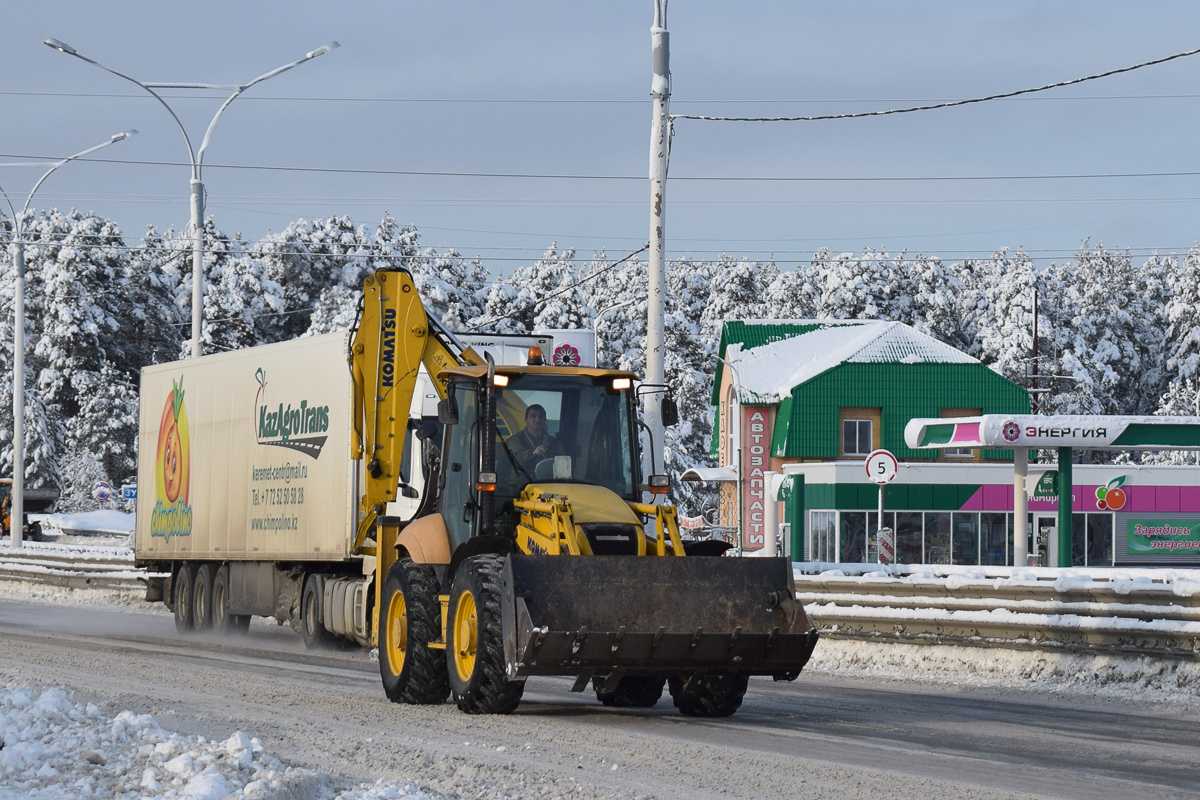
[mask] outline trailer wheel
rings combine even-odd
[[[192,565],[185,563],[180,566],[173,580],[173,594],[174,616],[177,632],[186,633],[192,631],[194,624],[193,610],[194,596],[193,592],[194,574],[194,569]]]
[[[221,633],[234,633],[243,634],[247,632],[250,621],[250,615],[235,615],[230,613],[229,576],[229,565],[223,565],[216,570],[212,586],[212,616],[214,629]]]
[[[609,693],[601,691],[606,680],[599,678],[593,678],[593,686],[598,700],[606,706],[615,707],[646,708],[653,707],[662,696],[666,679],[657,676],[624,676],[619,681],[615,689]]]
[[[198,567],[194,575],[193,586],[193,628],[197,631],[205,631],[212,627],[213,621],[213,592],[215,567],[211,564],[205,563]]]
[[[439,651],[428,647],[429,642],[438,640],[440,634],[441,616],[438,581],[432,568],[403,558],[392,565],[384,581],[378,639],[380,672],[386,696],[393,702],[412,704],[442,704],[451,692],[445,658]]]
[[[501,620],[502,572],[504,557],[495,555],[482,555],[467,559],[459,567],[453,579],[449,601],[446,657],[450,682],[455,700],[460,710],[473,714],[508,714],[515,710],[523,694],[524,680],[509,681],[506,674]]]
[[[302,595],[301,614],[301,634],[307,649],[311,650],[326,649],[332,648],[337,640],[336,636],[325,628],[323,617],[323,600],[318,576],[312,574],[306,578]]]
[[[675,705],[683,715],[698,717],[724,717],[732,715],[740,706],[748,687],[748,675],[710,675],[694,681],[691,687],[685,688],[687,683],[685,679],[671,676],[668,681],[670,693]]]

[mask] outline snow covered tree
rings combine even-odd
[[[39,361],[38,386],[45,403],[69,419],[78,414],[81,399],[97,385],[107,354],[120,352],[118,341],[125,310],[123,244],[116,226],[107,220],[73,211],[65,217],[71,226],[62,240],[47,243],[39,259],[43,297],[42,331],[33,350]]]
[[[1161,313],[1161,298],[1146,297],[1147,284],[1133,267],[1128,253],[1106,251],[1101,244],[1093,248],[1086,243],[1074,260],[1054,270],[1060,289],[1052,293],[1052,335],[1060,373],[1070,377],[1072,383],[1055,396],[1054,409],[1057,413],[1098,414],[1150,413],[1157,407],[1163,381],[1155,355],[1162,350],[1164,322],[1155,322]]]
[[[1169,297],[1165,310],[1168,327],[1165,339],[1166,370],[1172,383],[1200,378],[1200,249],[1193,247],[1184,257],[1181,264],[1173,257],[1163,263],[1169,275]]]
[[[818,291],[813,276],[814,269],[812,262],[800,264],[793,270],[779,272],[766,288],[763,303],[763,316],[767,318],[782,319],[814,319],[817,314]]]
[[[277,235],[269,235],[251,249],[251,256],[263,264],[262,279],[278,287],[281,307],[260,317],[259,327],[264,341],[281,341],[293,339],[312,331],[314,307],[323,308],[326,315],[337,305],[329,294],[340,295],[340,288],[353,283],[361,291],[361,278],[367,266],[366,260],[376,247],[376,241],[364,228],[356,227],[347,215],[325,219],[299,220]]]
[[[723,254],[712,267],[708,300],[702,319],[703,328],[714,347],[719,338],[722,325],[726,321],[734,319],[749,319],[763,317],[766,310],[764,303],[765,289],[779,274],[773,262],[766,265],[744,259],[735,259]]]
[[[709,402],[714,375],[715,347],[710,331],[702,329],[700,320],[709,304],[712,278],[712,265],[682,259],[667,265],[667,290],[664,368],[669,395],[676,401],[679,411],[679,424],[666,429],[664,462],[671,479],[671,498],[686,516],[698,515],[706,503],[715,502],[716,490],[707,484],[680,481],[679,477],[687,469],[708,463],[714,413]]]
[[[955,305],[961,321],[965,351],[978,358],[998,373],[1023,385],[1032,354],[1032,296],[1035,280],[1042,291],[1043,315],[1051,298],[1046,293],[1045,281],[1035,278],[1033,261],[1025,253],[1002,248],[984,260],[966,260],[960,265],[958,279],[961,284]]]
[[[185,326],[189,324],[177,302],[181,277],[177,264],[182,257],[182,251],[172,247],[168,236],[161,235],[150,225],[139,246],[125,261],[123,280],[129,314],[122,321],[123,352],[115,363],[128,379],[135,382],[142,367],[176,358],[183,344]]]

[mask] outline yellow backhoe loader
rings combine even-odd
[[[353,553],[374,558],[372,630],[385,692],[392,701],[417,704],[442,703],[450,694],[467,713],[510,713],[518,706],[529,675],[573,675],[577,692],[591,684],[601,702],[617,706],[650,706],[660,700],[665,684],[682,714],[725,717],[740,706],[750,675],[793,681],[808,661],[818,635],[796,596],[789,561],[779,558],[724,558],[712,544],[682,541],[674,506],[642,502],[647,493],[658,499],[667,489],[666,476],[643,477],[635,376],[625,371],[547,366],[534,352],[526,366],[488,364],[425,313],[412,277],[404,270],[384,270],[365,278],[363,304],[348,355],[354,380],[353,458],[365,460]],[[411,399],[422,364],[442,397],[437,408],[442,440],[417,514],[410,521],[387,515],[388,504],[396,500]]]

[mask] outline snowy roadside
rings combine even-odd
[[[443,796],[414,785],[381,781],[373,785],[345,787],[333,776],[286,765],[265,750],[260,740],[239,730],[221,742],[167,732],[149,715],[138,715],[125,710],[110,718],[94,705],[73,703],[62,689],[7,686],[0,695],[0,800],[26,800],[31,797],[71,800],[88,797],[121,799],[162,798],[189,798],[193,800],[251,799],[270,800],[432,800]]]

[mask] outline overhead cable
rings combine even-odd
[[[1037,87],[1018,90],[981,97],[916,106],[878,111],[843,114],[788,117],[736,117],[676,114],[671,115],[671,119],[686,119],[708,121],[754,122],[790,122],[850,119],[882,116],[934,110],[1015,97],[1078,84],[1132,71],[1182,58],[1200,54],[1200,48],[1114,70]]]

